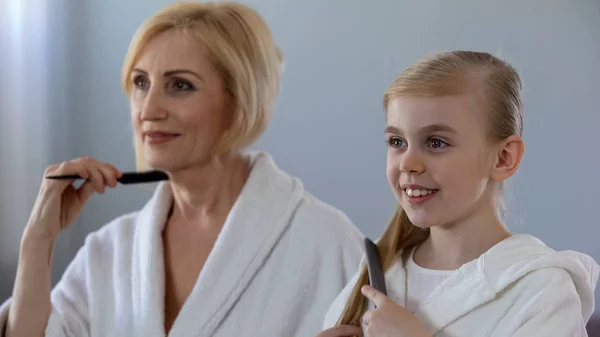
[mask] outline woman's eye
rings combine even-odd
[[[405,146],[405,142],[403,139],[396,137],[389,137],[387,140],[387,144],[392,147],[401,147]]]
[[[195,88],[189,81],[181,79],[175,79],[172,84],[172,89],[178,91],[185,91],[194,90]]]
[[[433,138],[431,139],[430,139],[428,143],[429,143],[428,146],[435,149],[442,148],[448,145],[449,144],[437,138]]]
[[[141,76],[136,76],[133,81],[135,87],[142,89],[146,88],[147,84],[147,80],[142,76],[140,75]]]

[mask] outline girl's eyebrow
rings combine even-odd
[[[419,130],[420,133],[424,133],[443,132],[453,134],[457,134],[456,130],[455,130],[448,125],[446,124],[435,124],[423,127]],[[388,125],[385,129],[384,133],[388,133],[403,134],[403,131],[399,128],[392,126]]]

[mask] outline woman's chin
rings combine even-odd
[[[177,171],[181,169],[181,166],[177,161],[173,160],[164,160],[166,159],[158,160],[154,160],[148,159],[146,162],[147,169],[150,170],[157,170],[169,173]]]

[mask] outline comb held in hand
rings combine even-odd
[[[156,171],[136,172],[124,172],[121,177],[116,180],[122,184],[132,184],[145,183],[156,182],[165,180],[169,179],[167,174],[161,171],[155,170]],[[56,176],[46,176],[45,179],[62,180],[80,180],[85,178],[78,175],[58,175]]]
[[[372,287],[387,296],[387,291],[386,287],[385,276],[383,269],[377,245],[372,241],[368,238],[364,238],[364,245],[368,272],[370,284]]]

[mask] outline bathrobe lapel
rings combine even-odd
[[[303,194],[303,187],[300,181],[287,175],[277,168],[267,153],[250,153],[252,169],[248,179],[239,197],[228,216],[222,229],[189,297],[183,306],[168,336],[211,336],[226,317],[230,310],[251,282],[290,223],[294,213],[301,201]],[[134,266],[136,270],[133,284],[136,331],[140,331],[145,336],[164,336],[164,272],[161,234],[172,198],[168,184],[163,183],[147,207],[142,210],[137,228],[134,252]]]

